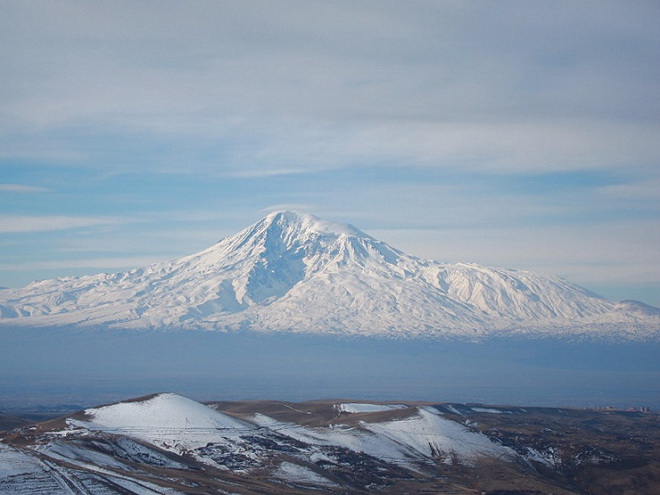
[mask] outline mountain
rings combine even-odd
[[[511,269],[491,268],[466,263],[448,264],[407,255],[349,225],[331,223],[308,214],[280,211],[194,255],[120,273],[37,281],[21,289],[11,289],[0,291],[0,323],[7,325],[62,326],[67,325],[124,328],[163,328],[311,332],[399,337],[443,336],[474,337],[505,334],[562,335],[586,334],[643,338],[657,336],[660,329],[660,310],[634,301],[612,302],[560,278]]]
[[[200,403],[174,393],[162,393],[88,409],[54,420],[0,434],[0,493],[23,494],[45,493],[144,494],[213,493],[272,494],[324,493],[329,494],[403,493],[512,494],[657,493],[660,462],[660,436],[656,427],[658,416],[652,413],[414,402],[384,403],[324,400],[299,403],[264,401]]]

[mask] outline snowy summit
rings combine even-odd
[[[636,338],[656,337],[660,329],[660,310],[634,301],[612,302],[560,278],[523,271],[461,263],[449,264],[409,256],[349,225],[327,222],[309,214],[284,211],[272,213],[253,225],[197,254],[121,273],[56,279],[32,283],[24,288],[0,291],[0,323],[5,325],[80,326],[131,328],[178,328],[185,329],[281,331],[371,335],[398,337],[439,336],[474,337],[497,334],[574,334]]]

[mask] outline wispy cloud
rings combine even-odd
[[[271,177],[292,175],[304,173],[309,171],[303,168],[285,167],[280,168],[276,167],[267,167],[269,168],[257,169],[245,169],[231,172],[227,175],[239,178],[254,178]]]
[[[49,188],[28,185],[16,184],[0,184],[0,191],[4,192],[17,193],[37,193],[52,192],[53,190]]]
[[[35,216],[13,215],[0,215],[0,233],[12,233],[43,232],[72,229],[83,227],[110,225],[115,225],[128,222],[126,219],[115,217],[93,217],[71,216]]]
[[[0,264],[0,270],[9,271],[7,272],[32,270],[36,269],[41,270],[52,270],[95,269],[99,270],[110,269],[120,269],[137,268],[164,261],[164,259],[151,256],[138,256],[136,257],[114,257],[49,261],[43,261],[27,264]]]
[[[5,135],[13,136],[3,148],[39,143],[31,149],[43,154],[43,142],[55,142],[54,153],[78,156],[89,166],[108,167],[107,155],[136,153],[131,143],[136,135],[147,148],[167,149],[167,155],[138,161],[140,171],[164,170],[185,158],[191,171],[223,172],[244,177],[264,177],[337,167],[375,164],[487,168],[504,172],[640,166],[658,157],[657,88],[657,8],[608,2],[601,8],[561,1],[552,8],[505,2],[497,6],[414,3],[405,9],[393,2],[354,4],[335,2],[321,6],[293,2],[291,11],[263,2],[247,5],[172,2],[158,12],[137,2],[117,8],[64,1],[14,4],[3,30],[11,40],[0,49],[0,62],[12,69],[5,79],[6,95],[1,95]],[[42,29],[26,31],[15,27],[27,22]],[[122,160],[112,160],[112,167],[122,167]]]
[[[492,228],[487,226],[469,228],[368,230],[367,232],[407,252],[423,257],[448,262],[472,262],[487,265],[523,269],[562,276],[573,282],[584,285],[624,283],[630,285],[654,283],[660,279],[660,267],[657,261],[657,254],[649,247],[657,244],[660,225],[656,220],[646,220],[609,222],[585,227],[577,225],[560,225],[532,226],[524,230],[514,226]]]
[[[634,181],[621,184],[611,185],[602,187],[599,192],[607,199],[629,199],[647,202],[648,207],[660,210],[660,177],[640,181]]]
[[[281,204],[273,204],[261,209],[261,213],[266,214],[277,211],[282,211],[286,210],[303,212],[310,213],[314,214],[318,206],[310,203],[283,203]]]

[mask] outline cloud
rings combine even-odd
[[[61,1],[14,3],[5,18],[5,47],[0,49],[0,59],[8,69],[0,106],[6,135],[13,136],[3,147],[21,154],[30,148],[43,155],[44,146],[30,146],[35,136],[40,143],[50,138],[53,156],[73,156],[91,166],[108,167],[107,155],[134,154],[136,136],[145,149],[166,149],[170,160],[159,154],[125,165],[115,158],[112,167],[137,167],[144,171],[161,171],[187,158],[188,170],[256,177],[377,163],[499,170],[503,172],[624,167],[634,168],[652,162],[659,152],[657,60],[658,52],[657,9],[641,4],[631,6],[609,1],[597,6],[564,2],[521,6],[518,2],[489,5],[415,2],[404,7],[394,2],[312,4],[288,1],[285,8],[265,2],[235,4],[231,2],[166,2],[157,10],[137,2],[108,5]],[[28,24],[40,29],[20,29]]]
[[[136,257],[114,257],[49,261],[43,261],[27,264],[0,264],[0,270],[11,272],[15,271],[40,270],[56,270],[91,269],[96,269],[100,270],[107,269],[118,269],[137,268],[150,265],[164,260],[160,258],[151,256],[138,256]]]
[[[507,121],[503,119],[497,122],[459,121],[448,122],[407,121],[348,123],[342,128],[316,129],[314,133],[294,127],[264,137],[260,153],[264,167],[273,162],[296,160],[297,166],[320,170],[351,164],[407,167],[418,166],[452,170],[471,170],[504,173],[538,173],[577,170],[614,169],[633,162],[636,167],[652,165],[660,154],[660,126],[624,124],[590,121]],[[289,139],[298,143],[293,151]],[[246,154],[245,159],[254,158]]]
[[[265,215],[277,211],[295,211],[314,214],[317,206],[310,203],[284,203],[280,204],[273,204],[261,209],[260,212]]]
[[[258,169],[244,169],[231,172],[226,175],[241,178],[253,178],[274,177],[279,176],[294,175],[309,172],[305,168],[283,167],[279,168],[270,166],[268,168]]]
[[[43,232],[63,230],[85,227],[108,225],[114,225],[125,223],[125,219],[114,217],[91,217],[69,216],[35,216],[13,215],[0,215],[0,233],[14,233]]]
[[[0,191],[4,192],[17,193],[35,193],[52,192],[53,190],[48,188],[36,186],[16,184],[0,184]]]
[[[628,220],[589,225],[562,225],[528,226],[525,230],[515,226],[491,228],[486,226],[469,228],[407,229],[374,229],[367,232],[406,252],[427,258],[450,262],[472,262],[488,266],[501,266],[518,269],[524,269],[561,276],[573,282],[588,286],[594,284],[627,284],[631,286],[655,283],[660,279],[660,274],[655,247],[659,242],[660,223],[655,220]]]
[[[599,191],[606,200],[615,200],[628,199],[637,200],[643,202],[650,208],[660,209],[660,177],[643,180],[630,182],[601,187]]]

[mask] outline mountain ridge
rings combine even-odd
[[[311,332],[408,337],[432,336],[477,337],[496,334],[572,334],[603,335],[620,334],[630,339],[657,336],[660,326],[660,310],[634,301],[612,302],[558,277],[539,275],[529,271],[486,267],[471,263],[445,263],[413,257],[374,238],[351,225],[328,222],[310,214],[279,210],[204,250],[185,257],[119,273],[64,278],[35,282],[21,289],[3,290],[0,294],[0,324],[101,326],[123,328],[163,328]]]

